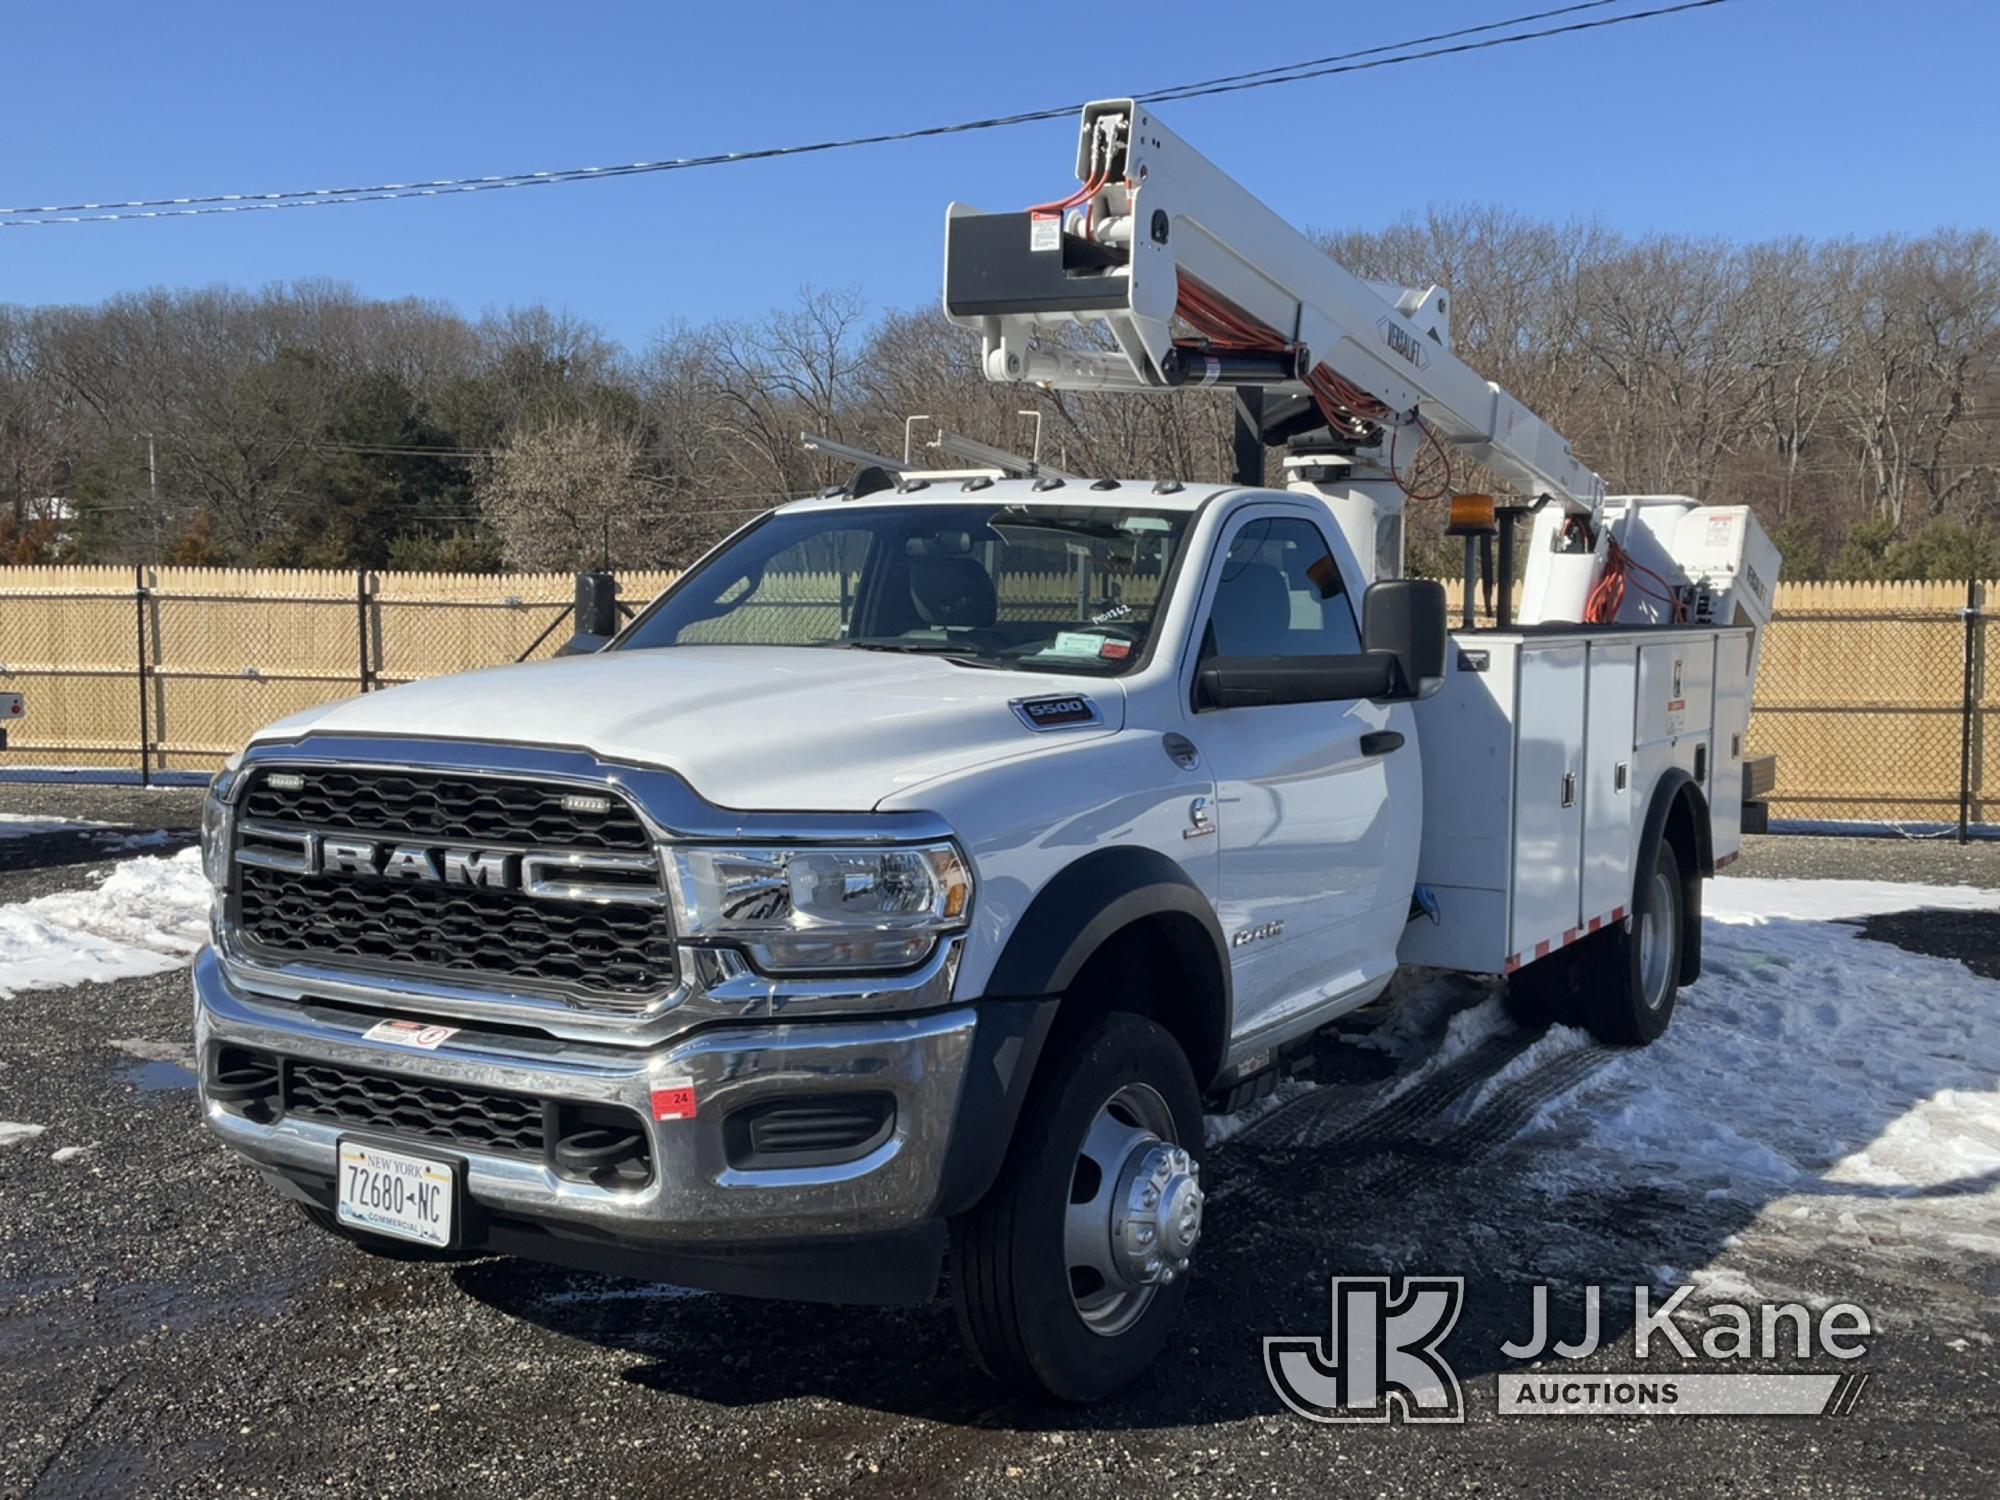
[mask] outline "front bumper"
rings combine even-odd
[[[560,1175],[541,1159],[453,1147],[444,1152],[464,1161],[469,1248],[523,1249],[521,1230],[549,1238],[543,1258],[593,1264],[573,1253],[595,1247],[623,1256],[606,1268],[635,1269],[633,1257],[717,1254],[801,1242],[860,1241],[907,1232],[932,1239],[964,1170],[951,1165],[964,1093],[988,1088],[974,1059],[981,1012],[966,1004],[914,1016],[720,1026],[648,1046],[620,1046],[468,1024],[432,1051],[364,1036],[380,1016],[341,1005],[261,995],[235,983],[217,953],[205,948],[192,968],[204,1119],[211,1130],[299,1197],[327,1206],[334,1177],[337,1139],[352,1127],[284,1113],[260,1123],[210,1092],[218,1051],[226,1046],[451,1087],[630,1110],[650,1135],[652,1178],[641,1188],[606,1187]],[[746,1170],[730,1165],[724,1120],[745,1105],[861,1089],[893,1094],[895,1123],[887,1137],[859,1158],[834,1164]],[[691,1081],[698,1106],[692,1119],[652,1120],[652,1091],[683,1080]],[[960,1138],[957,1155],[990,1155]],[[437,1143],[410,1139],[410,1149],[438,1151]],[[971,1121],[967,1136],[983,1135],[988,1122]]]

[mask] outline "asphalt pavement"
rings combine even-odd
[[[2000,1263],[1942,1251],[1871,1255],[1867,1233],[1896,1234],[1887,1222],[1805,1257],[1755,1209],[1647,1183],[1642,1169],[1597,1197],[1546,1192],[1534,1170],[1547,1141],[1433,1132],[1418,1151],[1381,1125],[1395,1080],[1369,1075],[1323,1092],[1358,1129],[1316,1130],[1320,1104],[1251,1130],[1211,1152],[1212,1217],[1180,1349],[1129,1393],[1091,1410],[1054,1409],[1004,1397],[965,1364],[946,1304],[885,1312],[704,1296],[498,1259],[443,1267],[381,1260],[315,1231],[196,1124],[186,975],[21,992],[0,1000],[0,1119],[46,1125],[38,1138],[0,1148],[0,1495],[936,1495],[1265,1495],[1316,1490],[1366,1494],[2000,1494],[2000,1400],[1993,1377],[2000,1322]],[[1452,1345],[1479,1351],[1518,1334],[1525,1290],[1539,1279],[1633,1285],[1667,1266],[1731,1266],[1748,1279],[1862,1303],[1886,1329],[1867,1355],[1868,1399],[1848,1418],[1538,1419],[1497,1416],[1492,1374],[1513,1364],[1496,1354],[1460,1360],[1470,1408],[1463,1426],[1321,1426],[1284,1411],[1262,1371],[1261,1337],[1325,1327],[1328,1276],[1359,1240],[1421,1245],[1425,1261],[1467,1276],[1467,1303]],[[1737,872],[2000,884],[2000,849],[1764,838]],[[185,793],[44,796],[3,787],[0,812],[104,818],[129,831],[190,829],[196,802]],[[0,903],[91,880],[107,853],[66,833],[29,837],[0,876]],[[1944,924],[1928,915],[1893,919],[1879,936],[1929,952],[1991,956],[1991,923]],[[1583,1368],[1629,1367],[1629,1338],[1614,1318],[1615,1341]]]

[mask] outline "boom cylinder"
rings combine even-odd
[[[1168,350],[1160,365],[1164,383],[1173,388],[1208,386],[1255,387],[1302,380],[1304,351],[1205,350],[1175,346]]]

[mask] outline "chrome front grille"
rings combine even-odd
[[[646,828],[629,804],[613,791],[491,777],[277,765],[252,770],[240,800],[229,909],[235,937],[247,958],[458,981],[511,996],[546,996],[586,1009],[636,1013],[671,989],[676,979],[674,933]],[[574,856],[589,880],[588,899],[563,899],[564,856]]]

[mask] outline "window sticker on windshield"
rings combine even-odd
[[[1085,632],[1064,631],[1057,634],[1053,642],[1040,654],[1046,654],[1098,657],[1109,639],[1101,635]]]

